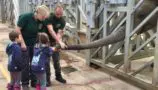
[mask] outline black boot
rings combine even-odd
[[[48,79],[47,80],[46,86],[48,87],[52,85],[51,81],[52,80]]]
[[[53,62],[55,71],[56,80],[62,83],[66,83],[66,80],[63,78],[62,77],[61,73],[60,60],[60,56],[59,52],[55,52],[55,54],[54,52],[52,56],[53,60],[54,64]]]
[[[36,88],[36,82],[32,81],[31,82],[31,86],[32,88]]]
[[[50,65],[50,59],[48,63],[46,63],[46,77],[47,81],[46,86],[48,87],[52,85],[51,82],[51,78]]]
[[[57,75],[59,76],[56,76],[56,80],[60,82],[61,83],[66,83],[66,81],[61,75]]]

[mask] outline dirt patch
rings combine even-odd
[[[65,66],[67,67],[62,67],[62,72],[66,74],[70,74],[69,73],[77,71],[77,69],[76,69],[71,66]]]

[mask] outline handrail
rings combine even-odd
[[[127,17],[126,17],[123,19],[122,20],[112,32],[113,33],[118,30],[123,23],[127,20]]]
[[[114,16],[115,12],[113,12],[108,18],[105,22],[106,23],[103,23],[101,27],[100,27],[98,31],[95,35],[94,37],[93,35],[92,41],[95,39],[102,29],[107,22]]]
[[[143,20],[134,30],[134,31],[131,32],[129,36],[130,37],[138,31],[143,25],[147,23],[148,19],[149,21],[151,17],[157,13],[158,9],[158,7],[156,8]]]
[[[95,52],[91,54],[91,58],[99,51],[101,51],[99,50],[103,47],[99,47]]]
[[[73,10],[67,9],[66,9],[68,13],[69,11],[69,15],[70,13],[74,18],[76,20],[78,19],[74,16],[77,16],[71,11]]]
[[[155,34],[151,37],[143,44],[131,54],[128,58],[130,58],[134,55],[146,45],[155,38],[156,38],[156,34]]]
[[[87,22],[87,18],[86,15],[85,15],[83,10],[82,9],[80,5],[78,5],[78,8],[81,13],[81,14],[84,18]]]
[[[103,25],[102,23],[102,25],[99,29],[99,30],[95,35],[94,37],[93,35],[92,41],[95,39],[100,32],[104,26],[112,17],[115,13],[113,12],[109,17]],[[132,12],[130,13],[134,13],[137,8],[142,4],[144,0],[140,0],[136,5]],[[120,22],[122,23],[118,23],[120,24],[115,28],[113,32],[115,32],[124,22],[125,20],[126,22],[126,17]]]
[[[136,5],[134,9],[136,10],[144,1],[145,0],[140,0]]]
[[[101,4],[101,5],[97,11],[96,12],[95,18],[96,17],[98,17],[103,9],[104,9],[104,4]]]

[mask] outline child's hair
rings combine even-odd
[[[49,44],[49,38],[47,34],[45,33],[38,33],[37,40],[38,43],[45,44]]]
[[[16,38],[19,38],[19,34],[14,30],[9,33],[9,38],[11,41],[15,41]]]

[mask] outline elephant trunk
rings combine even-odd
[[[65,50],[79,50],[88,49],[100,47],[105,46],[111,44],[113,44],[120,41],[123,41],[125,37],[125,26],[123,26],[119,28],[120,29],[110,35],[104,38],[91,42],[87,44],[72,45],[68,45],[66,49],[65,47]]]

